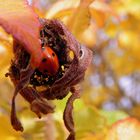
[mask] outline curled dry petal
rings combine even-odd
[[[18,131],[23,131],[23,128],[21,123],[17,117],[16,115],[15,102],[15,98],[17,94],[17,93],[16,89],[12,100],[12,104],[11,117],[11,123],[14,129]]]
[[[63,117],[66,128],[69,130],[70,134],[68,138],[67,139],[67,140],[71,140],[75,139],[74,124],[72,113],[73,109],[73,101],[74,103],[75,99],[80,98],[80,92],[79,87],[71,87],[71,90],[72,94],[68,100],[64,111]]]
[[[79,43],[63,24],[60,21],[56,20],[45,20],[47,21],[43,24],[49,24],[54,28],[55,32],[58,32],[62,37],[61,39],[66,42],[66,51],[68,50],[73,52],[74,53],[74,57],[70,64],[68,64],[69,68],[65,71],[64,75],[59,79],[55,81],[51,87],[52,88],[47,89],[47,91],[45,91],[41,92],[42,96],[46,97],[47,98],[52,98],[48,96],[52,93],[56,95],[57,97],[57,94],[66,94],[63,91],[77,84],[82,80],[84,79],[85,71],[89,65],[92,59],[92,52],[86,47],[80,44]],[[59,90],[59,93],[58,92]]]
[[[48,101],[42,98],[41,99],[37,99],[33,100],[33,102],[31,104],[31,110],[37,114],[40,119],[41,117],[41,116],[40,112],[44,114],[53,113],[54,112],[53,108],[54,110],[54,105],[53,105]]]

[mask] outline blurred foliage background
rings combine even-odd
[[[74,107],[74,116],[77,140],[122,140],[121,138],[115,139],[113,126],[115,122],[121,119],[129,117],[133,117],[137,119],[137,121],[140,119],[140,48],[140,28],[139,24],[140,18],[140,0],[64,0],[29,0],[29,2],[40,17],[51,19],[60,19],[69,29],[80,42],[90,48],[93,52],[94,57],[92,63],[87,72],[83,83],[81,83],[82,91],[82,95],[81,99],[76,101]],[[68,97],[59,101],[57,100],[53,102],[56,106],[56,113],[45,116],[40,120],[30,111],[29,106],[22,97],[18,96],[17,100],[17,106],[18,114],[25,128],[24,133],[17,132],[11,128],[9,119],[10,115],[10,109],[11,99],[14,88],[9,79],[5,77],[5,74],[8,70],[9,65],[12,58],[12,37],[6,33],[1,27],[0,30],[0,107],[0,133],[1,139],[8,140],[65,140],[68,134],[63,123],[62,115]],[[140,132],[140,123],[131,120],[136,127],[129,131],[135,131],[136,135]],[[123,140],[128,140],[123,134]],[[136,139],[133,136],[133,140],[137,140],[139,134]],[[129,125],[124,126],[122,127],[127,128]],[[108,135],[110,135],[111,139]]]

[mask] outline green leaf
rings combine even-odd
[[[123,119],[127,117],[128,117],[128,113],[127,115],[125,112],[117,110],[118,111],[107,111],[103,110],[99,112],[101,112],[101,113],[107,120],[108,125],[111,125],[117,121],[121,119]]]

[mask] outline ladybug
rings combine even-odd
[[[47,73],[49,75],[55,75],[58,71],[59,67],[59,63],[58,58],[56,54],[50,47],[46,46],[44,47],[42,47],[42,60],[38,68],[40,72],[44,73],[42,74]]]

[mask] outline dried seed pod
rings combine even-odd
[[[82,45],[77,42],[75,38],[61,22],[57,20],[53,20],[39,19],[41,24],[40,35],[41,44],[43,49],[48,46],[54,51],[58,58],[59,67],[58,71],[54,74],[50,75],[48,71],[42,71],[38,68],[32,68],[31,65],[30,56],[21,44],[17,41],[14,42],[14,53],[15,57],[12,61],[11,66],[9,70],[9,75],[15,86],[15,91],[12,102],[11,121],[14,128],[21,131],[23,130],[22,126],[16,115],[15,104],[15,98],[18,92],[29,102],[31,106],[31,110],[37,114],[40,119],[41,113],[44,114],[52,113],[54,110],[54,106],[48,100],[58,99],[62,99],[71,91],[72,95],[68,100],[63,116],[65,124],[70,133],[69,139],[75,139],[74,128],[74,124],[72,115],[73,103],[75,99],[80,97],[79,92],[79,88],[77,85],[84,79],[85,71],[89,65],[91,61],[92,57],[92,53],[89,49]],[[49,68],[49,63],[47,63]]]

